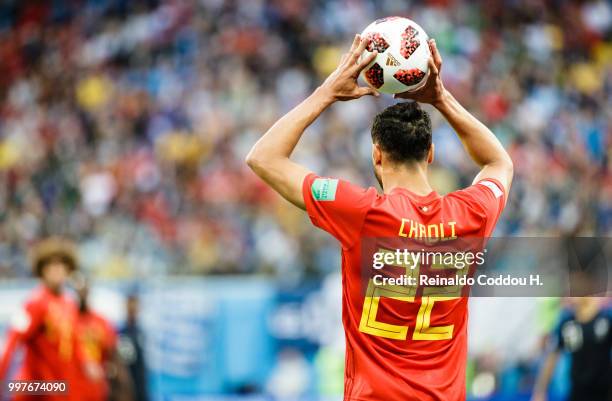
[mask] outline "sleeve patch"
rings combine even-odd
[[[336,193],[338,184],[338,179],[322,178],[318,178],[313,181],[311,188],[311,192],[313,197],[315,201],[334,201],[336,197]]]
[[[493,182],[484,180],[478,183],[481,184],[489,188],[493,193],[495,197],[496,198],[500,198],[503,194],[502,190],[494,183]]]

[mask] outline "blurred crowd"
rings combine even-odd
[[[337,270],[338,248],[329,237],[313,228],[305,215],[268,190],[242,162],[250,146],[279,117],[309,94],[336,65],[354,35],[376,18],[400,14],[418,22],[437,42],[444,59],[442,74],[447,86],[463,104],[492,128],[513,155],[516,175],[508,205],[496,233],[501,236],[611,235],[612,231],[612,171],[608,161],[612,145],[612,7],[608,1],[528,0],[483,1],[433,0],[420,2],[359,0],[191,0],[179,1],[131,0],[0,0],[0,276],[27,276],[27,246],[47,234],[63,234],[80,240],[83,265],[98,277],[123,278],[170,274],[270,273],[291,281]],[[346,178],[362,185],[375,185],[371,170],[369,129],[373,115],[394,100],[389,97],[336,104],[308,130],[295,156],[318,173]],[[469,184],[477,171],[449,127],[436,112],[432,113],[437,160],[430,174],[436,190],[443,194]]]

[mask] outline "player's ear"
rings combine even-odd
[[[377,166],[381,165],[382,161],[382,153],[379,147],[376,143],[373,143],[372,148],[372,154],[373,166]]]
[[[428,152],[427,160],[428,164],[430,164],[434,161],[435,145],[432,143],[430,148]]]

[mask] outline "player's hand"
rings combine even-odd
[[[372,88],[359,86],[357,79],[362,70],[376,57],[377,53],[376,51],[370,53],[359,61],[360,56],[363,52],[368,44],[366,39],[362,39],[360,35],[356,35],[352,45],[350,51],[343,56],[339,65],[336,69],[323,83],[319,89],[331,100],[335,101],[338,100],[343,101],[360,98],[365,95],[370,95],[379,96],[379,92]]]
[[[434,39],[429,39],[428,44],[430,49],[431,55],[428,61],[429,74],[425,85],[416,91],[406,92],[394,95],[394,98],[411,99],[423,103],[428,103],[434,105],[442,100],[445,90],[440,75],[442,64],[442,59],[438,50]]]
[[[86,362],[83,367],[87,378],[92,381],[99,381],[103,380],[105,376],[104,372],[100,366],[95,363],[91,362]]]

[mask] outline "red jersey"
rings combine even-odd
[[[76,304],[63,295],[54,293],[41,285],[26,303],[23,309],[13,320],[8,336],[3,356],[0,362],[0,379],[6,380],[11,378],[6,377],[15,350],[19,345],[23,345],[25,349],[24,359],[15,379],[20,380],[64,380],[68,382],[68,394],[47,396],[25,395],[16,396],[14,400],[43,400],[47,401],[62,400],[79,400],[78,394],[71,389],[76,373],[80,367],[75,332]]]
[[[381,195],[373,188],[364,189],[342,180],[321,177],[311,174],[305,178],[302,189],[307,212],[314,225],[328,232],[338,239],[342,248],[343,322],[346,340],[344,401],[465,401],[465,369],[467,357],[467,296],[443,297],[397,293],[374,287],[371,282],[364,284],[362,273],[362,248],[366,238],[449,239],[468,237],[485,238],[490,236],[505,204],[505,193],[502,185],[494,179],[483,180],[465,189],[441,196],[434,192],[422,197],[404,188],[395,188],[390,193]]]
[[[73,387],[81,394],[81,401],[103,401],[108,399],[108,385],[105,372],[107,362],[112,358],[116,345],[116,334],[110,323],[103,317],[90,310],[78,314],[77,323],[77,333],[84,366],[89,366],[90,372],[86,368],[82,370]],[[95,372],[91,372],[92,368]]]

